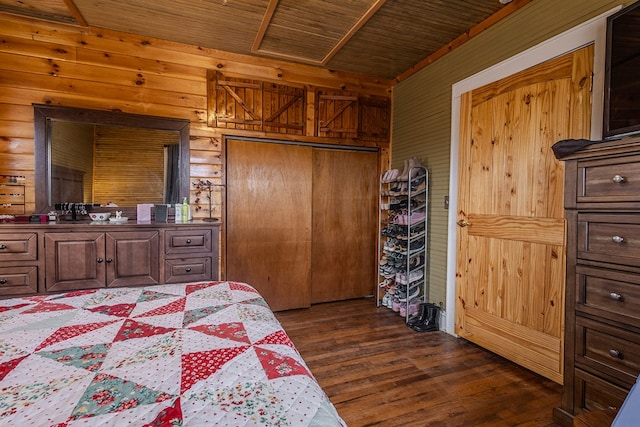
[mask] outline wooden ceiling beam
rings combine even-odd
[[[63,0],[65,4],[75,19],[78,23],[80,25],[84,27],[88,27],[88,24],[75,4],[73,0]]]
[[[385,4],[387,0],[375,0],[371,6],[345,34],[324,57],[321,62],[324,65],[328,63],[335,55],[339,50],[343,48],[352,37],[362,28],[381,7]]]
[[[272,19],[279,2],[279,0],[269,0],[267,8],[263,17],[252,46],[251,51],[255,53],[260,52],[260,47],[261,45],[269,25],[270,25]]]

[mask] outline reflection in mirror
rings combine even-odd
[[[70,201],[104,205],[114,203],[120,206],[133,203],[174,204],[180,201],[176,186],[179,155],[179,134],[174,131],[98,125],[50,120],[51,136],[50,146],[51,184],[51,203]]]
[[[36,210],[42,212],[58,203],[79,202],[104,205],[110,203],[120,206],[133,206],[143,203],[177,203],[184,197],[188,197],[189,121],[101,111],[34,105],[34,114],[36,149]]]

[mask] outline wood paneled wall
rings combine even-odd
[[[380,148],[382,165],[388,162],[389,134],[389,105],[391,82],[325,70],[310,66],[250,57],[105,30],[58,24],[0,13],[0,159],[0,174],[24,175],[26,184],[26,213],[32,212],[35,207],[34,171],[33,112],[32,103],[67,106],[187,119],[191,121],[190,180],[209,179],[220,186],[224,185],[223,139],[225,134],[339,144],[375,146]],[[304,96],[303,131],[291,133],[291,127],[286,122],[264,127],[223,126],[215,128],[216,102],[208,91],[207,74],[238,80],[245,79],[270,83],[267,93],[272,100],[274,85],[301,89]],[[333,123],[339,123],[335,110],[318,110],[320,94],[347,92],[352,99],[363,99],[361,113],[349,110],[350,124],[337,129],[319,131],[318,121],[333,117]],[[223,187],[217,187],[215,216],[221,213]],[[278,106],[260,115],[267,119],[278,116]],[[196,210],[194,216],[205,216],[205,210]],[[193,204],[197,196],[193,190],[190,199]],[[243,102],[227,92],[239,105]],[[280,102],[283,107],[288,101],[283,97]]]

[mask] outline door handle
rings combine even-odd
[[[457,223],[458,226],[462,227],[466,227],[471,225],[470,223],[464,220],[459,220]]]

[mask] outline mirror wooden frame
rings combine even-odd
[[[41,213],[51,208],[50,203],[51,186],[50,153],[50,128],[48,124],[49,119],[91,124],[120,126],[175,131],[179,133],[180,156],[179,163],[179,200],[189,196],[190,162],[189,142],[190,138],[190,120],[141,115],[119,112],[36,104],[32,104],[34,109],[35,179],[35,211]]]

